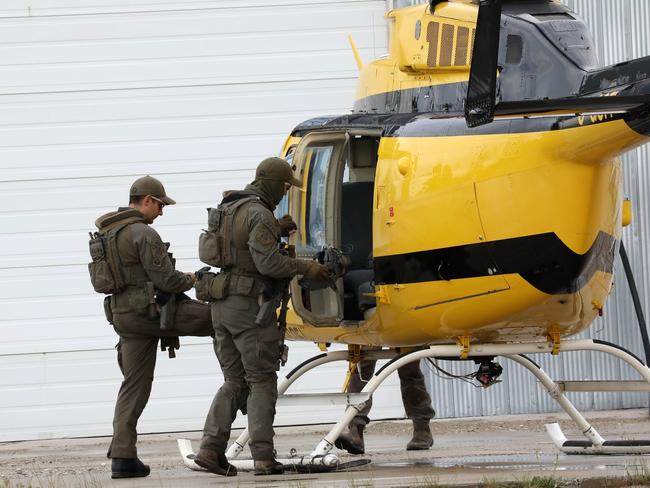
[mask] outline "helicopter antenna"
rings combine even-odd
[[[359,72],[363,69],[363,62],[361,58],[355,43],[352,37],[352,35],[348,35],[348,41],[350,45],[354,55],[357,65]]]

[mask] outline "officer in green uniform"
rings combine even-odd
[[[408,418],[412,420],[413,426],[413,437],[406,445],[406,450],[427,450],[433,445],[433,439],[430,427],[430,421],[435,415],[430,396],[426,388],[423,374],[420,367],[420,361],[414,361],[399,368],[398,373],[403,404]],[[336,446],[353,454],[364,454],[365,448],[363,433],[369,421],[368,415],[372,406],[372,396],[362,410],[358,412],[348,427],[348,431],[341,434],[335,442]],[[361,360],[351,377],[347,392],[352,393],[358,393],[373,376],[377,360]]]
[[[174,269],[174,263],[168,253],[167,245],[150,225],[157,217],[163,215],[163,206],[176,204],[174,200],[168,197],[161,182],[149,175],[136,180],[131,187],[129,206],[104,215],[95,221],[99,231],[107,235],[116,231],[117,262],[126,285],[123,291],[111,295],[107,315],[119,337],[118,348],[118,363],[123,375],[123,380],[116,401],[113,424],[113,437],[107,456],[112,459],[112,478],[146,477],[150,472],[150,468],[138,459],[136,445],[138,420],[149,398],[153,380],[159,339],[164,337],[193,336],[211,336],[213,332],[209,306],[201,302],[189,298],[182,293],[191,288],[196,280],[194,273],[183,273]],[[161,292],[174,295],[175,302],[174,326],[161,331],[159,312],[161,306],[156,303],[156,295]]]
[[[232,219],[232,229],[225,232],[231,239],[223,244],[234,259],[232,266],[222,267],[222,278],[227,285],[222,298],[212,302],[212,318],[215,330],[214,346],[225,381],[215,396],[205,423],[201,447],[196,458],[196,463],[216,474],[233,475],[237,470],[226,460],[225,453],[233,422],[238,410],[248,414],[250,445],[256,475],[281,473],[284,467],[274,459],[273,426],[277,396],[277,370],[280,353],[280,332],[274,317],[259,326],[255,324],[265,288],[274,288],[278,280],[286,280],[300,274],[313,279],[325,279],[329,277],[328,268],[316,262],[294,259],[280,253],[278,246],[281,236],[296,228],[291,218],[283,218],[281,223],[274,216],[273,211],[291,185],[300,186],[301,182],[294,177],[290,165],[281,158],[267,158],[257,167],[255,180],[243,190],[227,193],[219,207],[237,206]]]

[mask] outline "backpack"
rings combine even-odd
[[[258,200],[258,197],[245,197],[229,202],[220,204],[217,208],[208,208],[208,229],[203,231],[199,237],[199,257],[201,261],[212,266],[220,268],[226,268],[239,266],[247,264],[249,260],[245,263],[239,262],[238,255],[242,253],[234,250],[231,242],[233,233],[233,226],[234,216],[237,210],[245,203]]]
[[[126,283],[121,268],[121,262],[117,248],[117,236],[120,231],[130,223],[126,223],[106,231],[90,232],[89,249],[92,260],[88,265],[91,282],[96,293],[113,294],[123,291],[126,287]]]

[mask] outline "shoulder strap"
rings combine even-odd
[[[117,242],[117,237],[120,231],[132,224],[137,222],[141,222],[142,220],[138,218],[129,218],[112,225],[107,229],[104,230],[103,235],[106,240],[106,247],[105,251],[107,260],[113,274],[117,289],[121,290],[125,288],[127,284],[122,269],[124,267],[118,251]]]

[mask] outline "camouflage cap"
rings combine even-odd
[[[157,179],[151,176],[147,175],[136,180],[132,185],[130,189],[130,196],[145,196],[149,195],[161,201],[166,205],[173,205],[177,202],[171,198],[167,196],[163,184]]]
[[[294,186],[301,187],[303,182],[293,176],[293,169],[286,160],[278,157],[271,157],[265,159],[257,166],[255,179],[260,180],[268,180],[283,181]]]

